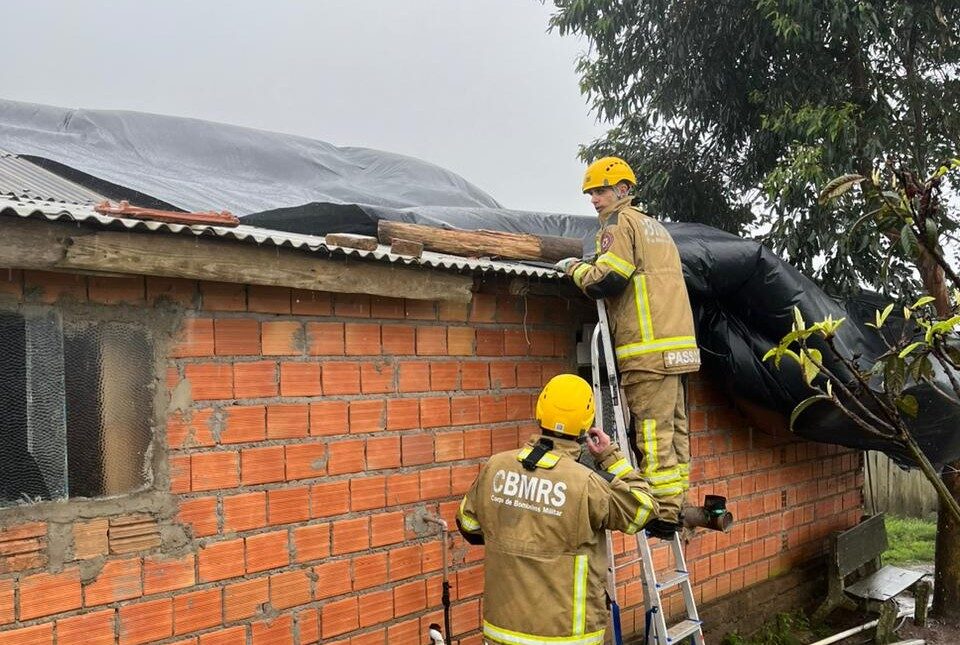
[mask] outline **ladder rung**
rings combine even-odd
[[[667,643],[674,643],[686,637],[701,631],[701,620],[686,619],[668,628],[667,639]]]
[[[689,574],[685,571],[677,570],[667,575],[661,580],[656,583],[656,588],[661,590],[668,589],[681,583],[689,579]]]
[[[620,569],[642,561],[642,558],[637,558],[633,559],[626,562],[620,563],[615,565],[614,569]]]

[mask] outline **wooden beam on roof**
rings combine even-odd
[[[378,225],[378,237],[383,244],[391,244],[396,238],[422,243],[426,250],[468,257],[484,257],[552,262],[568,257],[582,257],[582,243],[581,239],[483,230],[446,229],[390,220],[379,220]]]
[[[264,247],[242,242],[168,234],[95,230],[77,225],[5,217],[0,219],[0,266],[14,268],[162,276],[346,293],[358,293],[402,298],[469,302],[472,297],[473,277],[437,270],[350,259],[331,259],[288,248]]]

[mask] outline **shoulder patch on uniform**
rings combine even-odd
[[[612,247],[614,239],[613,234],[607,230],[605,230],[601,233],[600,242],[600,252],[602,253],[608,251]]]

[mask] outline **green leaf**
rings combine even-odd
[[[905,254],[911,258],[916,258],[919,254],[919,244],[912,228],[910,224],[908,223],[903,225],[900,232],[900,242]]]
[[[920,307],[935,301],[935,298],[930,296],[923,296],[917,300],[914,304],[910,306],[910,310],[914,310]]]
[[[883,311],[881,315],[878,311],[876,321],[876,327],[881,328],[892,311],[894,307],[894,303],[890,303]]]
[[[813,380],[820,372],[819,365],[822,361],[821,351],[814,349],[805,349],[800,353],[799,360],[805,382],[810,386]]]
[[[836,178],[830,181],[823,189],[818,197],[818,201],[821,206],[825,205],[832,200],[847,192],[854,186],[868,178],[858,174],[847,174]]]
[[[810,407],[821,402],[833,402],[833,398],[834,397],[822,394],[818,394],[810,397],[800,402],[793,410],[790,417],[790,428],[791,432],[795,432],[794,427],[797,420],[802,413]]]
[[[805,329],[806,327],[804,320],[800,311],[798,307],[793,307],[794,318],[795,330],[799,331]]]
[[[892,396],[899,396],[903,389],[906,379],[906,362],[902,359],[898,357],[889,357],[883,360],[884,368],[884,388],[887,393]]]
[[[915,396],[911,395],[905,395],[895,400],[897,406],[901,411],[910,416],[915,418],[918,412],[919,406],[918,402]]]
[[[902,359],[908,355],[915,349],[923,343],[919,342],[913,342],[907,346],[901,351],[899,352],[898,357]]]

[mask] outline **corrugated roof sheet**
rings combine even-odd
[[[389,246],[379,245],[377,249],[368,251],[328,244],[323,236],[305,235],[242,225],[232,228],[204,225],[185,225],[107,216],[95,212],[90,205],[77,203],[63,203],[33,199],[19,199],[0,196],[0,214],[28,218],[41,218],[51,221],[72,221],[89,225],[148,233],[168,233],[214,237],[263,246],[289,247],[325,255],[339,255],[359,257],[397,264],[414,265],[476,273],[492,273],[553,279],[562,277],[555,269],[520,262],[492,260],[484,258],[469,258],[426,251],[418,258],[391,253]]]
[[[33,199],[86,204],[94,204],[104,201],[106,197],[65,179],[11,153],[0,149],[0,194]]]

